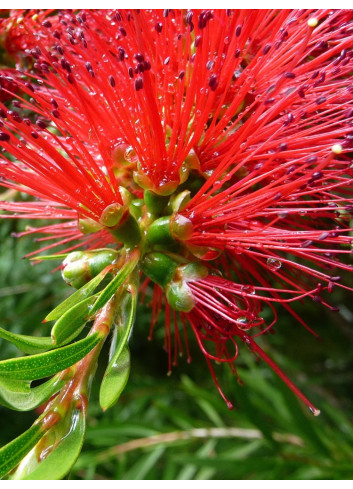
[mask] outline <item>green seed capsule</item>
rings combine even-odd
[[[66,258],[63,263],[62,276],[65,282],[77,289],[80,288],[101,272],[105,267],[114,263],[118,257],[119,253],[115,250],[106,249],[89,252],[78,251],[70,253]]]

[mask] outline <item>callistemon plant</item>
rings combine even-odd
[[[195,337],[219,393],[232,409],[216,377],[215,364],[225,362],[235,373],[235,362],[242,344],[267,363],[316,416],[319,412],[257,343],[258,337],[274,328],[278,313],[284,308],[311,331],[293,304],[304,299],[335,310],[329,299],[334,287],[350,288],[340,279],[340,270],[351,271],[351,218],[353,206],[353,170],[351,157],[353,137],[353,12],[349,10],[188,10],[14,11],[1,21],[1,37],[7,56],[16,68],[4,67],[0,79],[0,166],[1,184],[7,188],[0,205],[3,218],[41,219],[40,227],[29,227],[19,235],[39,235],[43,245],[31,260],[55,259],[65,282],[76,290],[44,319],[43,331],[52,331],[42,338],[15,334],[0,328],[0,335],[28,355],[0,362],[0,402],[12,410],[31,410],[44,403],[44,411],[27,431],[0,450],[0,475],[26,479],[61,478],[69,471],[82,446],[90,386],[104,341],[112,335],[109,362],[100,387],[100,403],[104,411],[116,402],[128,379],[130,361],[129,346],[137,301],[144,300],[151,312],[150,338],[158,324],[164,324],[169,372],[183,350],[190,361],[188,336]],[[25,193],[33,197],[12,202],[5,197]],[[32,381],[46,378],[42,383],[31,386]]]

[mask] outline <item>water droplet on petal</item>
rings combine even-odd
[[[251,294],[251,295],[255,294],[255,288],[253,286],[249,285],[243,285],[241,288],[242,292],[246,293],[247,294]]]
[[[248,322],[248,318],[244,316],[245,317],[238,317],[236,321],[237,321],[237,325],[241,330],[246,331],[250,329],[251,329],[251,325],[249,321]]]
[[[124,154],[125,160],[131,163],[133,163],[137,162],[138,158],[132,146],[129,146],[126,150]]]
[[[282,264],[280,260],[273,258],[268,258],[267,261],[267,265],[269,269],[275,271],[281,268]]]

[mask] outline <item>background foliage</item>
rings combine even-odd
[[[265,348],[323,413],[317,418],[313,417],[296,399],[284,384],[265,365],[258,363],[242,344],[237,369],[244,386],[224,366],[219,366],[217,373],[225,391],[236,404],[236,409],[229,411],[218,394],[197,345],[191,341],[193,363],[189,366],[183,357],[170,377],[166,377],[167,357],[163,349],[163,327],[157,328],[153,342],[148,342],[149,312],[146,306],[140,307],[131,340],[132,368],[129,383],[117,406],[103,414],[98,404],[98,392],[93,385],[88,421],[88,431],[83,451],[70,475],[71,479],[352,479],[353,430],[352,419],[352,381],[353,311],[351,294],[336,290],[335,302],[340,308],[340,313],[331,313],[319,305],[306,301],[298,305],[296,309],[321,336],[319,342],[282,309],[276,328],[276,334],[261,338]],[[14,239],[10,234],[24,229],[26,222],[0,220],[0,294],[1,326],[17,333],[47,335],[48,331],[40,320],[71,291],[62,281],[59,273],[51,273],[53,263],[43,263],[33,267],[28,260],[21,260],[22,256],[39,245],[28,238]],[[35,412],[19,413],[0,407],[0,444],[5,444],[31,425],[37,416]],[[0,340],[0,359],[20,355],[20,351],[7,342]],[[96,376],[102,376],[105,367],[101,363]]]

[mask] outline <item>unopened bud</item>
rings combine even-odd
[[[130,204],[133,199],[133,195],[125,187],[119,186],[119,191],[124,205],[126,206],[130,205]]]
[[[108,205],[104,210],[101,216],[100,221],[103,226],[110,227],[115,227],[121,220],[123,216],[126,212],[126,208],[120,204],[118,203],[113,203],[115,204]]]
[[[142,269],[145,274],[154,282],[158,284],[164,288],[168,283],[172,281],[173,277],[178,265],[172,258],[167,255],[163,253],[157,252],[149,253],[144,257],[142,263]]]
[[[110,249],[103,249],[105,250],[100,250],[89,252],[78,251],[70,253],[66,258],[63,263],[62,276],[66,283],[78,289],[84,285],[97,275],[105,268],[115,262],[118,256],[118,252]]]
[[[185,190],[173,196],[171,196],[169,204],[172,211],[172,212],[176,213],[182,211],[187,205],[190,201],[190,192],[189,190]]]
[[[206,278],[208,274],[208,269],[203,264],[192,262],[185,265],[179,265],[177,272],[181,279],[186,282],[200,280]]]
[[[175,181],[171,180],[159,184],[157,188],[154,184],[148,175],[147,176],[141,168],[133,172],[133,179],[142,189],[147,190],[151,190],[156,194],[162,196],[168,196],[172,194],[177,188],[181,181]]]
[[[79,230],[84,234],[88,234],[96,232],[102,229],[102,225],[99,223],[93,220],[93,219],[88,218],[86,219],[79,219],[78,224]]]
[[[185,281],[180,282],[172,282],[168,284],[165,290],[167,299],[169,304],[174,310],[184,312],[190,312],[193,308],[195,304],[194,298],[192,292],[190,288]]]
[[[200,161],[197,155],[193,149],[191,149],[189,153],[185,159],[185,162],[188,167],[193,170],[200,170]]]
[[[193,226],[191,220],[180,214],[174,214],[171,216],[164,216],[154,221],[148,228],[146,238],[152,244],[171,244],[178,240],[183,241],[188,239],[191,237],[193,230]]]
[[[144,201],[150,213],[154,215],[159,215],[162,213],[166,206],[168,202],[168,196],[164,196],[158,195],[153,192],[149,190],[145,190],[144,195]]]
[[[184,183],[188,178],[189,177],[190,169],[189,165],[185,162],[184,161],[179,170],[180,184]]]

